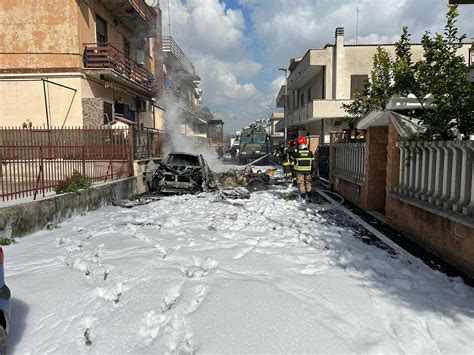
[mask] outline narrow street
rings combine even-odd
[[[373,243],[373,236],[347,215],[343,208],[316,191],[313,204],[305,204],[293,198],[293,188],[275,186],[267,190],[253,192],[247,200],[223,200],[215,193],[164,197],[160,200],[129,209],[111,206],[92,213],[88,213],[21,239],[15,244],[4,247],[6,275],[12,294],[12,329],[9,347],[13,354],[38,353],[95,353],[300,353],[304,352],[345,353],[466,353],[474,331],[474,291],[460,280],[430,269],[420,261],[403,252],[398,252],[381,242]]]

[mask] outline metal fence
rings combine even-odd
[[[395,193],[420,200],[443,209],[447,212],[458,212],[468,216],[474,216],[474,141],[437,141],[429,142],[397,143],[400,150],[400,163],[399,184],[395,189]]]
[[[318,149],[317,158],[317,162],[319,174],[320,177],[324,179],[329,181],[329,167],[330,149],[330,145],[328,144],[319,144]]]
[[[0,128],[0,196],[3,201],[11,200],[40,194],[44,196],[49,192],[53,191],[59,182],[72,175],[75,170],[86,176],[93,182],[106,181],[132,175],[131,153],[128,129],[74,128],[54,128],[50,129],[34,128]]]
[[[137,160],[158,157],[162,157],[162,149],[164,145],[165,136],[164,131],[150,128],[138,127],[133,127],[133,134],[134,158]]]

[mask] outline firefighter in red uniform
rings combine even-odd
[[[296,181],[300,196],[310,202],[312,187],[312,177],[314,157],[313,153],[308,149],[306,138],[301,136],[297,138],[297,143],[298,147],[294,150],[292,154],[293,166],[293,170],[296,176]]]

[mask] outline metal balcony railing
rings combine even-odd
[[[85,45],[84,58],[84,67],[87,69],[110,69],[116,74],[135,84],[136,84],[153,93],[157,92],[156,79],[154,75],[136,62],[128,58],[120,51],[115,47],[109,43],[86,43]]]
[[[194,75],[195,73],[195,68],[191,62],[187,57],[179,46],[174,40],[172,37],[168,36],[164,36],[162,39],[162,49],[164,53],[170,53],[174,55],[183,65],[190,73]]]
[[[144,0],[128,0],[128,1],[133,8],[137,11],[152,29],[156,30],[157,14],[155,10],[151,7],[145,4]]]

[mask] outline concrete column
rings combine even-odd
[[[447,146],[447,142],[441,142],[444,143],[441,150],[444,158],[444,162],[442,170],[440,173],[442,176],[442,182],[441,193],[436,199],[435,204],[438,206],[443,206],[444,201],[448,200],[450,195],[451,181],[452,174],[451,174],[453,162],[452,155],[453,153],[451,149]]]
[[[443,202],[443,208],[451,208],[459,200],[460,192],[461,173],[462,165],[462,158],[463,152],[455,142],[448,142],[448,146],[452,152],[452,165],[450,186],[448,187],[450,191],[448,200]]]
[[[409,159],[407,159],[408,181],[408,186],[406,190],[404,191],[404,195],[411,196],[414,192],[416,177],[415,172],[416,174],[416,157],[415,157],[413,152],[416,148],[416,143],[411,143],[409,144],[409,148],[411,152],[411,154],[409,154]]]
[[[462,212],[464,207],[466,207],[471,201],[471,191],[473,183],[472,168],[473,162],[473,141],[463,141],[459,143],[459,145],[462,152],[461,173],[461,179],[459,185],[460,192],[458,201],[453,204],[453,210],[457,212]]]
[[[432,196],[427,199],[429,203],[435,204],[437,199],[442,195],[443,175],[444,164],[445,156],[445,152],[443,148],[447,142],[434,142],[434,148],[436,152],[436,158],[435,177],[434,190]]]
[[[400,142],[396,142],[396,146],[397,146],[400,152],[400,156],[399,177],[399,182],[398,186],[394,187],[394,191],[398,193],[402,193],[402,190],[407,187],[406,186],[407,182],[406,177],[406,150]]]
[[[428,150],[428,154],[427,181],[426,190],[421,197],[422,201],[428,201],[429,198],[433,196],[435,186],[436,164],[436,150],[434,147],[433,142],[427,142],[426,146]]]
[[[422,168],[423,166],[423,152],[419,144],[417,143],[414,145],[415,159],[414,186],[412,191],[409,196],[416,197],[421,189]]]
[[[471,166],[471,188],[470,201],[469,205],[463,208],[463,214],[469,217],[472,216],[474,216],[474,163],[472,163]]]
[[[333,64],[333,99],[343,99],[343,89],[344,59],[345,54],[344,43],[344,27],[337,27],[335,34],[335,42]]]

